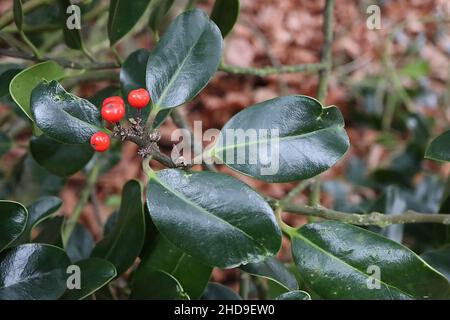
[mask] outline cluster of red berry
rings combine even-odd
[[[113,96],[105,99],[102,106],[101,113],[102,117],[105,121],[118,124],[122,120],[125,115],[125,109],[124,100],[119,96]],[[146,107],[150,101],[150,95],[146,89],[137,89],[131,91],[128,96],[128,102],[130,106],[137,109],[141,109]],[[90,143],[93,149],[98,152],[104,152],[109,148],[110,144],[110,139],[109,135],[103,132],[98,132],[93,134],[90,140]]]

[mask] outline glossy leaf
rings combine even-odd
[[[230,119],[222,129],[216,145],[212,152],[215,157],[233,169],[240,172],[265,181],[274,182],[283,182],[307,179],[319,174],[334,165],[345,153],[349,146],[349,140],[344,128],[344,120],[339,110],[335,107],[322,108],[321,104],[315,99],[305,96],[296,95],[281,97],[266,101],[247,108],[240,112]]]
[[[164,300],[184,300],[189,299],[188,295],[184,291],[177,279],[167,273],[163,271],[151,271],[146,278],[146,285],[142,285],[134,289],[130,295],[130,299]]]
[[[426,158],[439,161],[450,161],[450,129],[432,140],[427,149],[425,155]]]
[[[17,239],[18,239],[24,230],[27,224],[28,217],[28,213],[25,207],[21,204],[17,202],[5,200],[0,200],[0,251],[7,247]]]
[[[110,42],[110,46],[112,46],[118,42],[122,38],[132,30],[146,10],[151,0],[135,0],[131,1],[125,0],[111,0],[109,9],[108,30],[108,35]]]
[[[435,270],[409,249],[393,241],[361,228],[334,221],[324,221],[324,222],[308,224],[292,234],[292,253],[302,279],[308,287],[325,299],[431,299],[448,298],[450,291],[450,285],[446,278]],[[380,272],[380,279],[376,280],[376,267]]]
[[[28,217],[27,221],[26,226],[20,237],[14,242],[15,245],[30,242],[32,229],[45,220],[49,218],[54,214],[60,209],[62,205],[62,201],[60,198],[53,196],[46,196],[40,198],[36,201],[27,207]]]
[[[214,283],[212,282],[208,284],[208,285],[202,296],[201,300],[242,300],[242,299],[236,292],[231,289],[230,288],[218,283]]]
[[[170,8],[172,7],[174,0],[152,0],[150,6],[149,21],[149,25],[151,29],[155,32],[158,31],[160,25]]]
[[[149,56],[146,72],[146,80],[147,88],[151,95],[155,109],[169,109],[180,105],[194,98],[206,85],[217,69],[221,58],[222,44],[222,39],[219,28],[200,10],[194,9],[179,15],[170,26]]]
[[[284,264],[275,258],[268,258],[263,261],[258,263],[254,263],[250,264],[240,267],[240,269],[248,273],[266,278],[276,282],[284,287],[289,290],[298,290],[298,285],[297,281],[295,277],[284,265]]]
[[[94,245],[94,241],[93,237],[89,231],[81,224],[77,224],[72,233],[65,247],[66,252],[72,262],[78,262],[89,257],[93,249]]]
[[[238,18],[239,14],[240,5],[239,0],[215,0],[215,2],[211,14],[211,19],[216,23],[220,30],[222,35],[224,39],[232,29]]]
[[[62,249],[50,245],[42,244],[24,244],[5,251],[0,254],[0,300],[47,300],[58,299],[64,292],[66,288],[66,281],[67,277],[66,270],[71,262]]]
[[[144,88],[146,87],[146,67],[149,55],[150,55],[149,51],[142,49],[138,49],[138,50],[130,54],[122,65],[120,76],[121,89],[123,97],[125,97],[126,105],[126,118],[132,118],[141,117],[145,122],[148,117],[151,109],[152,108],[148,107],[140,110],[130,107],[127,101],[126,97],[128,97],[129,92],[135,89]],[[167,109],[168,110],[163,110],[157,114],[154,125],[155,128],[159,127],[169,115],[171,110]]]
[[[73,16],[77,12],[70,9],[68,13],[67,10],[72,4],[71,0],[58,0],[57,2],[60,7],[61,13],[62,13],[61,17],[62,27],[64,38],[65,43],[69,48],[77,50],[83,50],[83,44],[80,29],[74,28],[69,29],[67,25],[69,22],[69,19],[73,20]],[[74,21],[70,21],[72,23]],[[80,13],[81,15],[81,10]]]
[[[437,270],[447,277],[447,278],[450,282],[450,249],[440,249],[438,250],[428,251],[422,254],[421,257],[428,263]]]
[[[150,111],[149,107],[139,110],[135,108],[130,107],[127,100],[128,95],[130,91],[141,88],[145,88],[146,70],[146,66],[148,59],[149,55],[149,51],[145,49],[139,49],[129,55],[123,64],[120,73],[120,80],[122,95],[126,103],[126,118],[135,118],[139,113],[142,119],[147,119]]]
[[[44,81],[33,90],[31,98],[31,107],[33,116],[38,127],[49,137],[60,142],[70,144],[84,144],[89,143],[90,138],[94,133],[103,130],[99,128],[101,124],[99,110],[87,100],[75,96],[65,91],[63,87],[56,81],[48,82]]]
[[[259,194],[245,184],[236,179],[226,175],[210,172],[197,172],[187,173],[174,169],[167,169],[152,175],[148,186],[147,197],[147,203],[152,220],[164,237],[190,255],[212,266],[217,266],[223,268],[229,268],[248,263],[261,261],[266,257],[277,253],[281,244],[281,234],[273,213],[270,207]]]
[[[70,176],[82,169],[91,159],[94,153],[92,147],[88,144],[75,145],[62,143],[52,139],[42,134],[41,136],[32,138],[30,142],[30,152],[34,159],[43,167],[50,172],[60,177]]]
[[[63,248],[62,234],[62,230],[64,221],[64,216],[58,216],[54,218],[43,223],[39,234],[33,240],[34,243],[41,243],[50,244],[58,247]]]
[[[117,222],[113,230],[100,241],[95,247],[91,256],[103,258],[113,263],[117,269],[118,275],[127,270],[133,263],[140,253],[144,242],[145,231],[144,216],[142,200],[142,187],[139,181],[135,180],[130,180],[124,186],[122,192],[122,201]]]
[[[291,291],[283,294],[277,297],[276,300],[311,300],[311,297],[307,292],[299,290],[295,290],[297,291]]]
[[[6,134],[5,133],[0,131],[0,157],[2,156],[9,151],[12,145],[12,141],[10,137]]]
[[[60,65],[53,61],[48,61],[36,64],[18,73],[12,80],[10,84],[9,91],[13,99],[27,116],[30,119],[34,121],[31,111],[30,104],[31,92],[42,80],[59,80],[65,76],[64,70]]]
[[[94,293],[110,282],[117,275],[116,270],[113,264],[106,260],[98,258],[91,258],[79,261],[76,264],[80,269],[81,274],[80,289],[67,289],[62,299],[75,300],[80,300],[85,298]]]
[[[173,276],[180,284],[184,291],[188,294],[191,299],[198,299],[204,290],[209,280],[211,274],[212,268],[206,265],[200,261],[188,255],[176,247],[161,236],[158,236],[148,254],[143,257],[139,267],[134,275],[132,289],[141,292],[145,292],[145,289],[148,285],[147,279],[153,271],[157,270],[164,271]]]

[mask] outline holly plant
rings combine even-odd
[[[218,70],[239,73],[246,71],[222,62],[223,38],[231,31],[239,11],[238,0],[216,1],[210,17],[199,8],[187,8],[168,24],[167,12],[175,1],[130,1],[112,0],[109,6],[108,35],[111,47],[118,60],[114,62],[100,62],[86,49],[80,30],[63,28],[66,45],[85,54],[90,61],[53,58],[39,52],[30,39],[28,16],[35,11],[19,1],[14,1],[13,18],[24,43],[30,45],[34,55],[22,56],[36,62],[30,66],[13,64],[1,67],[1,87],[8,83],[5,94],[33,127],[33,136],[17,176],[20,189],[12,198],[22,198],[27,205],[8,200],[0,201],[0,299],[214,299],[240,299],[255,295],[263,299],[446,299],[450,297],[448,248],[429,252],[421,257],[382,231],[391,224],[434,223],[437,232],[448,233],[449,215],[442,213],[417,213],[404,208],[397,215],[385,214],[391,207],[393,193],[388,193],[369,211],[346,212],[324,207],[314,197],[320,189],[319,176],[344,158],[350,144],[339,107],[322,105],[323,92],[316,98],[303,95],[286,95],[248,106],[230,118],[207,149],[194,154],[199,163],[194,163],[175,147],[170,157],[163,149],[160,128],[169,119],[189,132],[190,128],[179,109],[198,95]],[[98,179],[119,161],[122,145],[127,141],[135,144],[144,174],[141,180],[130,180],[123,185],[120,198],[108,197],[117,209],[103,226],[102,236],[96,240],[79,219],[89,200],[96,206],[95,187]],[[137,49],[122,60],[115,48],[141,19],[146,12],[154,35],[154,47]],[[63,204],[54,191],[80,170],[86,175],[86,183],[76,202],[74,211],[65,218],[58,213]],[[119,76],[120,86],[106,87],[90,98],[82,98],[70,92],[82,79],[102,80],[112,75]],[[243,181],[244,176],[270,183],[291,183],[294,187],[286,197],[277,199],[259,193]],[[229,288],[211,281],[213,268],[240,270],[240,296]],[[427,158],[450,162],[450,131],[432,141],[425,154]],[[298,229],[283,221],[284,211],[307,216],[308,222]],[[307,68],[320,73],[322,89],[330,66],[322,61]],[[312,201],[307,205],[293,201],[297,194],[310,189]],[[281,258],[282,238],[287,240],[283,247],[289,248],[293,258]],[[69,0],[39,7],[45,12],[62,4],[69,5]],[[329,18],[334,1],[327,1],[325,16]],[[87,3],[81,7],[87,18],[93,14]],[[443,197],[442,210],[449,210],[447,193]],[[39,181],[37,190],[29,187],[32,180]],[[271,69],[259,69],[261,75],[269,74]],[[201,142],[195,140],[194,149],[201,149]],[[2,135],[2,147],[9,140]]]

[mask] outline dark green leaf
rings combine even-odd
[[[94,293],[110,282],[113,278],[117,275],[116,270],[113,264],[106,260],[98,258],[91,258],[79,261],[75,264],[80,268],[81,278],[80,289],[67,289],[62,299],[75,300],[80,300],[85,298]]]
[[[116,43],[123,37],[132,30],[146,10],[151,0],[135,0],[131,1],[125,0],[111,0],[109,11],[108,28],[108,35],[110,42],[110,46],[112,46]]]
[[[283,294],[277,297],[276,300],[311,300],[311,297],[307,292],[299,290],[295,290],[297,291],[291,291]]]
[[[200,10],[195,9],[186,12],[178,16],[150,54],[147,65],[146,76],[146,83],[156,110],[173,108],[190,100],[198,94],[206,85],[217,69],[221,58],[222,42],[220,31],[214,23]]]
[[[240,5],[239,0],[216,0],[213,8],[211,14],[211,18],[217,25],[221,31],[223,38],[225,38],[232,29],[238,18],[239,14]]]
[[[0,251],[7,247],[17,239],[22,233],[24,231],[27,224],[28,217],[28,213],[25,207],[19,203],[11,201],[5,200],[0,200]]]
[[[64,292],[66,288],[66,281],[67,277],[66,270],[71,262],[62,249],[50,245],[42,244],[25,244],[10,249],[0,254],[0,300],[47,300],[58,299]]]
[[[326,299],[430,299],[448,298],[450,291],[450,285],[446,278],[435,270],[409,249],[393,241],[361,228],[334,221],[324,221],[324,222],[308,224],[292,234],[292,253],[302,279],[306,285],[322,297]],[[380,272],[378,281],[376,271],[377,267]]]
[[[218,283],[216,283],[210,282],[212,283],[208,283],[208,285],[202,296],[201,300],[242,300],[242,299],[238,294],[228,287],[225,286]]]
[[[119,218],[119,214],[118,211],[114,211],[108,218],[105,224],[104,225],[103,236],[105,237],[113,231],[117,224],[118,218]]]
[[[140,254],[140,258],[142,259],[148,255],[152,251],[155,246],[160,235],[156,227],[152,221],[148,210],[148,206],[146,204],[144,207],[145,225],[145,229],[146,231],[144,244]]]
[[[70,176],[82,169],[90,160],[94,153],[92,147],[88,144],[77,145],[61,143],[42,134],[41,136],[32,138],[30,142],[30,152],[35,160],[42,166],[50,172],[60,177]]]
[[[150,53],[145,49],[139,49],[129,55],[123,64],[121,69],[120,76],[121,89],[123,97],[128,97],[129,92],[135,89],[144,88],[146,87],[146,66]],[[148,117],[150,112],[150,108],[138,109],[130,107],[126,101],[126,118],[135,118],[138,116],[145,121]],[[171,110],[167,109],[159,112],[155,120],[154,128],[158,127],[169,115]]]
[[[33,116],[38,127],[47,135],[53,139],[63,143],[74,144],[82,144],[89,143],[90,138],[94,133],[103,130],[98,127],[101,125],[99,110],[87,100],[77,97],[65,91],[63,87],[56,81],[46,82],[42,82],[33,90],[31,98],[31,107]]]
[[[28,214],[28,218],[25,229],[21,235],[14,243],[14,245],[30,242],[31,238],[31,233],[33,228],[43,221],[51,217],[54,213],[58,211],[62,205],[62,201],[60,198],[53,196],[46,196],[42,197],[27,207]]]
[[[94,246],[94,241],[93,237],[89,231],[85,227],[80,224],[77,224],[74,229],[65,247],[66,252],[72,262],[77,262],[84,259],[87,259],[90,255]]]
[[[212,268],[206,265],[194,258],[188,255],[173,245],[160,235],[155,241],[154,245],[148,253],[142,258],[141,263],[134,276],[132,288],[139,292],[145,293],[145,287],[149,286],[147,279],[150,273],[157,270],[164,271],[173,276],[179,282],[183,289],[191,299],[198,299],[204,290],[209,280]],[[143,295],[139,298],[145,298]]]
[[[146,285],[142,285],[134,289],[130,295],[130,299],[137,299],[160,300],[185,300],[190,298],[183,291],[183,289],[178,281],[174,277],[167,273],[163,271],[152,271],[147,274],[146,281]]]
[[[261,262],[249,264],[244,266],[240,267],[240,269],[248,273],[266,278],[276,282],[283,286],[289,290],[298,290],[298,285],[297,281],[295,277],[280,261],[275,258],[269,258]]]
[[[273,213],[270,207],[259,194],[245,184],[236,179],[226,175],[210,172],[197,172],[187,173],[174,169],[167,169],[152,175],[148,186],[147,203],[152,220],[160,232],[171,242],[190,255],[212,266],[228,268],[252,262],[257,262],[277,253],[281,244],[281,234]]]
[[[26,28],[26,31],[42,32],[42,30],[56,29],[61,28],[61,19],[62,11],[60,6],[56,2],[58,1],[53,1],[53,3],[44,4],[26,13],[24,20],[24,24]]]
[[[60,65],[53,61],[48,61],[36,64],[18,73],[12,80],[10,84],[9,91],[13,99],[19,106],[29,119],[34,120],[30,108],[30,101],[32,90],[43,80],[59,80],[65,76],[65,71]]]
[[[8,188],[8,197],[16,199],[21,202],[26,203],[30,203],[42,196],[55,195],[59,194],[64,182],[61,178],[51,174],[43,168],[28,154],[21,159],[21,160],[14,168],[12,176],[8,181],[7,190]]]
[[[23,13],[21,0],[14,0],[13,10],[14,18],[15,23],[19,31],[22,31],[23,25]]]
[[[35,227],[44,220],[48,218],[55,213],[61,208],[62,204],[62,200],[55,196],[46,196],[39,199],[35,202],[28,206],[27,209],[29,214],[29,218],[27,224],[27,229],[25,229],[29,231]]]
[[[20,65],[15,64],[11,64],[7,63],[9,64],[1,64],[0,67],[0,98],[1,98],[9,94],[9,86],[12,79],[23,69]]]
[[[144,242],[145,231],[144,216],[142,200],[142,187],[139,181],[135,180],[131,180],[123,186],[122,197],[122,201],[117,222],[113,230],[102,240],[96,245],[93,251],[92,256],[100,257],[112,262],[116,267],[118,274],[120,274],[127,270],[133,263],[140,253]]]
[[[61,9],[62,16],[61,17],[62,28],[65,42],[68,47],[72,49],[79,50],[83,50],[83,44],[80,29],[74,28],[69,30],[67,23],[73,24],[73,19],[75,19],[74,15],[78,12],[71,10],[67,13],[67,9],[72,5],[71,0],[58,0],[57,2]],[[81,15],[81,9],[80,12]],[[67,20],[70,19],[70,21]]]
[[[450,161],[450,129],[439,136],[432,140],[427,149],[425,155],[426,158],[439,161]]]
[[[433,267],[447,277],[447,278],[450,282],[450,249],[442,249],[438,250],[435,250],[426,252],[421,255],[422,258]]]
[[[50,244],[58,247],[63,248],[62,233],[62,229],[64,221],[64,217],[58,216],[54,218],[43,223],[40,232],[37,237],[32,241],[35,243],[41,243]]]
[[[122,94],[125,98],[126,104],[126,118],[134,118],[139,115],[143,120],[147,119],[150,111],[149,107],[142,109],[138,109],[130,107],[127,101],[127,98],[130,91],[141,88],[145,88],[146,70],[146,66],[148,59],[149,55],[149,51],[145,49],[139,49],[129,55],[123,64],[120,73],[120,81]]]
[[[338,108],[333,106],[325,108],[316,100],[310,97],[297,95],[277,98],[263,102],[247,108],[237,114],[228,121],[222,130],[212,154],[231,168],[235,170],[259,179],[271,182],[283,182],[307,179],[319,174],[334,165],[346,152],[349,146],[349,140],[344,128],[344,120]]]
[[[10,137],[6,134],[5,133],[0,131],[0,157],[4,155],[4,154],[8,152],[12,145],[12,141]]]
[[[150,6],[149,21],[149,25],[151,29],[155,32],[158,31],[160,25],[169,10],[173,4],[174,0],[152,0]]]
[[[279,296],[290,291],[285,288],[285,287],[276,282],[272,281],[267,281],[267,299],[275,299]]]

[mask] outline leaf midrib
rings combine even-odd
[[[30,277],[27,277],[19,281],[12,284],[13,285],[8,285],[0,287],[0,291],[2,289],[9,288],[13,288],[18,285],[19,285],[24,282],[33,280],[37,278],[45,277],[49,275],[50,275],[56,271],[56,272],[63,269],[60,268],[56,268],[47,272],[41,273],[38,274]]]
[[[114,249],[121,238],[121,236],[126,228],[125,227],[121,227],[119,226],[124,226],[124,223],[119,223],[122,221],[118,221],[117,224],[119,230],[116,234],[116,232],[112,232],[109,236],[112,237],[114,236],[113,241],[106,254],[105,255],[105,259],[109,258],[113,250]],[[127,206],[126,213],[123,214],[124,218],[129,217],[128,211],[129,212],[134,210],[128,209],[133,206]],[[121,209],[119,212],[120,215],[121,211]],[[141,205],[140,207],[142,207],[142,202]],[[143,213],[143,208],[142,211]]]
[[[297,237],[299,238],[308,244],[312,247],[328,256],[332,259],[337,260],[351,269],[363,275],[364,277],[369,278],[369,276],[360,270],[334,255],[324,249],[308,239],[302,235],[298,232],[296,232],[293,236],[293,237]],[[388,288],[392,288],[397,291],[413,299],[416,298],[410,294],[403,291],[395,286],[386,283],[380,279],[381,280],[377,280],[382,284],[383,284]]]
[[[110,36],[111,38],[112,36],[113,25],[114,27],[116,23],[117,8],[118,10],[119,2],[122,0],[116,0],[114,10],[113,8],[113,13],[112,17],[111,22],[109,25],[108,32]]]
[[[190,56],[194,47],[196,47],[199,41],[202,37],[206,30],[205,24],[202,31],[191,47],[189,49],[186,55],[183,59],[180,66],[178,67],[176,71],[172,76],[169,82],[161,94],[159,98],[157,103],[155,104],[155,108],[157,109],[161,109],[161,104],[167,95],[170,87],[171,87],[183,68],[186,62]]]
[[[151,180],[154,180],[163,187],[163,188],[172,193],[177,197],[188,204],[189,205],[202,212],[203,212],[217,220],[224,223],[224,224],[228,225],[233,229],[237,230],[241,233],[246,237],[256,244],[266,253],[268,252],[264,245],[263,245],[254,239],[251,235],[247,234],[244,230],[240,229],[229,222],[219,217],[208,211],[202,207],[193,202],[188,198],[181,193],[165,185],[160,179],[155,176],[151,176]]]
[[[80,122],[84,124],[85,124],[93,129],[101,131],[104,130],[97,126],[88,122],[74,116],[68,112],[63,108],[59,108],[53,105],[53,107],[55,109],[59,111],[68,117],[75,123]],[[54,138],[56,140],[62,143],[68,143],[56,139]],[[44,104],[42,103],[37,104],[40,106]],[[80,100],[84,100],[86,99],[77,98]],[[49,103],[48,105],[52,105],[52,104]],[[37,108],[42,108],[40,107],[39,107]],[[75,143],[73,144],[78,144],[76,143]]]
[[[312,131],[297,135],[288,135],[280,137],[278,137],[279,142],[284,141],[294,140],[300,138],[306,138],[312,135],[314,135],[320,133],[324,131],[332,131],[336,129],[343,129],[343,125],[334,125],[332,126],[331,126],[314,131]],[[239,144],[229,144],[225,147],[223,148],[215,149],[216,154],[218,153],[216,152],[224,151],[233,148],[239,148],[257,144],[266,143],[271,141],[275,139],[276,138],[271,138],[273,139],[256,139],[258,140]],[[229,128],[224,128],[227,129]]]

